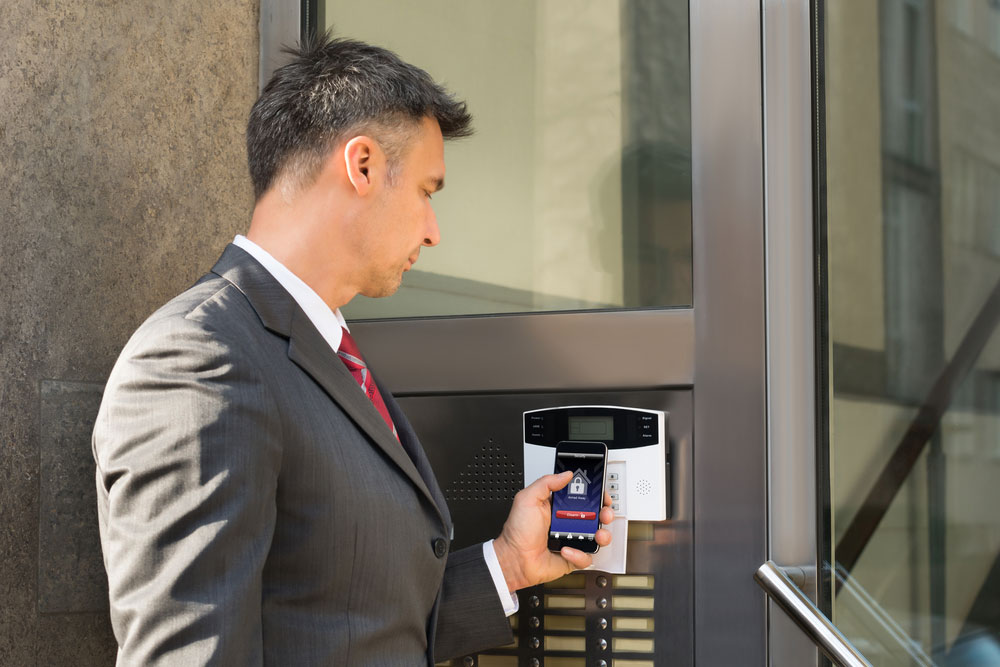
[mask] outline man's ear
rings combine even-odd
[[[359,196],[365,196],[373,186],[375,171],[378,167],[378,163],[381,152],[377,144],[372,138],[363,135],[354,137],[345,144],[343,151],[347,176],[352,185]]]

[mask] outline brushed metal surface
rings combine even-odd
[[[260,0],[259,39],[259,90],[263,90],[273,71],[286,62],[289,57],[281,52],[282,46],[294,46],[300,39],[301,21],[301,2],[289,2],[285,0]]]
[[[694,375],[694,313],[690,308],[623,311],[555,313],[452,318],[437,318],[351,322],[351,329],[380,381],[396,394],[510,391],[572,390],[690,386]]]
[[[766,264],[767,285],[768,491],[769,558],[778,563],[809,563],[817,566],[817,494],[816,489],[814,304],[813,293],[811,71],[810,3],[806,0],[765,0],[763,4],[763,40]],[[816,665],[819,658],[815,647],[786,614],[770,612],[768,647],[771,665]],[[815,582],[804,592],[815,600]]]
[[[691,3],[691,50],[694,246],[695,386],[695,536],[695,664],[763,666],[766,662],[766,608],[764,594],[754,585],[752,575],[766,556],[766,370],[762,114],[761,3],[708,0]]]

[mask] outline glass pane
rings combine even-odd
[[[382,45],[424,69],[470,105],[477,133],[471,138],[446,144],[447,188],[433,199],[443,239],[439,247],[423,249],[418,266],[407,274],[397,295],[384,299],[355,298],[344,311],[350,319],[367,318],[691,305],[690,119],[687,0],[657,2],[589,0],[427,0],[419,2],[320,0],[319,21],[339,35]]]
[[[832,560],[837,564],[831,587],[834,621],[874,665],[1000,665],[1000,459],[1000,155],[1000,54],[995,47],[1000,3],[983,0],[882,0],[825,3],[827,241],[832,395],[829,418]]]

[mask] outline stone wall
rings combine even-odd
[[[258,61],[258,1],[178,0],[168,3],[97,0],[5,0],[0,11],[0,324],[0,665],[108,665],[114,662],[115,645],[107,615],[106,586],[97,537],[95,494],[89,434],[105,377],[129,335],[148,314],[207,270],[229,238],[245,229],[252,202],[243,144],[245,120],[256,94]]]

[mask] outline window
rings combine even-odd
[[[690,115],[687,2],[676,0],[660,3],[539,0],[400,3],[380,0],[360,4],[337,0],[320,1],[318,21],[339,34],[387,47],[427,71],[470,105],[477,132],[473,137],[446,144],[447,188],[433,199],[443,237],[440,246],[422,251],[419,265],[407,274],[397,295],[383,299],[356,298],[344,310],[352,319],[371,318],[691,305]]]

